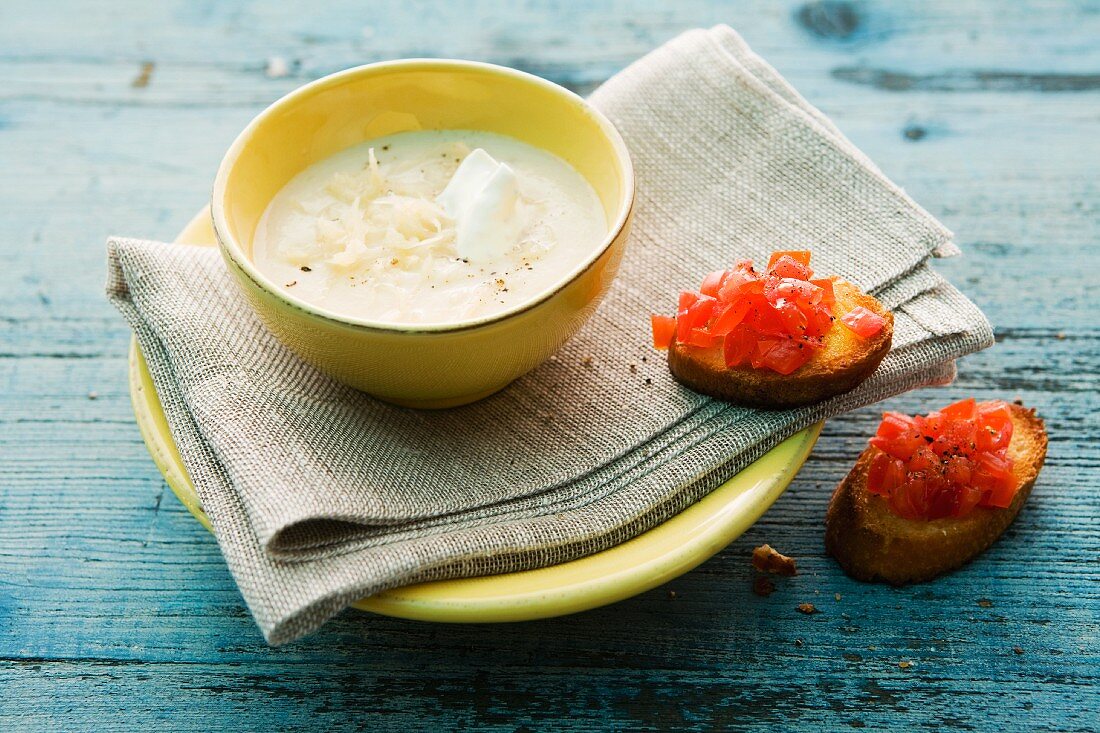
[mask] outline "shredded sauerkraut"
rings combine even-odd
[[[406,142],[407,136],[426,136],[432,133],[404,133],[379,140],[349,166],[354,149],[337,155],[345,158],[330,165],[324,161],[289,183],[268,208],[254,244],[258,264],[286,280],[284,287],[296,287],[302,296],[344,304],[354,300],[354,311],[383,321],[422,322],[462,319],[483,314],[518,298],[532,284],[547,276],[537,266],[557,248],[562,231],[569,236],[568,248],[589,249],[607,227],[594,192],[579,175],[559,159],[506,137],[503,145],[530,148],[529,170],[518,172],[516,245],[494,261],[470,263],[458,254],[456,224],[436,200],[472,148],[464,140],[429,138],[430,144]],[[497,142],[490,133],[473,133],[473,141]],[[566,191],[570,175],[579,180],[579,193]],[[563,263],[578,259],[571,251],[559,252]],[[571,210],[570,195],[580,201]]]

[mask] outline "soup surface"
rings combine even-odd
[[[507,136],[478,131],[445,130],[407,132],[378,138],[340,152],[307,168],[287,183],[266,208],[253,240],[253,258],[257,268],[293,295],[339,315],[392,324],[434,324],[458,322],[497,315],[552,288],[594,251],[607,236],[608,225],[603,208],[591,184],[565,161],[548,152]]]

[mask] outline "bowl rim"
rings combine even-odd
[[[475,329],[506,320],[536,307],[552,298],[579,278],[601,258],[621,235],[632,213],[636,196],[636,182],[629,150],[619,131],[607,117],[583,98],[558,84],[530,73],[491,63],[458,59],[410,58],[372,63],[353,67],[318,78],[287,93],[258,113],[234,140],[220,162],[211,194],[211,214],[214,233],[223,256],[262,291],[273,296],[285,305],[317,318],[366,330],[394,333],[441,333]],[[551,286],[504,311],[489,316],[453,322],[398,324],[353,317],[328,310],[281,290],[274,281],[262,274],[230,232],[224,206],[229,174],[256,130],[267,118],[326,87],[339,85],[356,76],[410,70],[456,70],[475,70],[514,78],[543,88],[579,107],[594,120],[612,145],[624,184],[615,217],[600,245]]]

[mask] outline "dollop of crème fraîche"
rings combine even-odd
[[[266,208],[253,241],[253,259],[260,271],[306,302],[345,317],[392,324],[455,323],[500,314],[552,288],[589,257],[607,237],[608,226],[603,207],[589,182],[565,161],[548,152],[506,136],[483,132],[451,130],[398,133],[346,149],[307,168],[285,185]]]

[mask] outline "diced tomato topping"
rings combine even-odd
[[[857,306],[842,317],[841,322],[859,336],[863,338],[869,338],[877,334],[884,328],[886,321],[882,316],[862,306]]]
[[[660,350],[667,350],[671,344],[675,335],[676,329],[676,319],[673,317],[651,314],[651,324],[653,336],[653,343],[654,347]]]
[[[679,298],[677,315],[686,313],[693,304],[699,300],[700,294],[690,291],[681,291]]]
[[[677,329],[676,336],[677,340],[686,343],[688,342],[688,336],[693,330],[706,328],[718,300],[708,296],[701,296],[680,312],[677,318]],[[685,299],[681,297],[681,303]]]
[[[751,326],[763,337],[777,337],[790,334],[784,319],[772,302],[764,296],[752,296],[749,313],[747,319]]]
[[[694,328],[681,342],[701,348],[709,348],[720,345],[723,339],[715,335],[704,329],[698,328]]]
[[[799,250],[774,252],[764,274],[757,273],[750,260],[738,260],[731,269],[708,273],[698,291],[685,291],[680,294],[676,317],[671,328],[668,319],[656,316],[651,317],[655,347],[666,348],[674,342],[700,348],[721,348],[728,367],[748,366],[789,374],[801,367],[823,347],[824,338],[834,323],[835,296],[832,278],[811,280],[810,251]]]
[[[822,289],[808,281],[791,278],[782,278],[772,289],[777,299],[782,299],[788,302],[797,304],[803,302],[813,305],[819,304],[822,299]]]
[[[716,271],[708,274],[704,280],[700,288],[700,293],[713,297],[717,297],[721,286],[728,273],[725,271]]]
[[[772,253],[769,259],[768,266],[769,271],[782,257],[787,257],[807,267],[809,266],[812,257],[810,250],[780,250]]]
[[[893,412],[887,412],[883,414],[883,418],[875,436],[887,439],[894,439],[908,432],[916,426],[915,419],[905,414]]]
[[[782,321],[785,332],[789,334],[799,334],[805,332],[808,324],[808,318],[800,307],[793,301],[779,300],[774,304],[774,308]]]
[[[743,299],[734,303],[719,306],[720,310],[716,313],[709,330],[717,336],[725,336],[744,321],[749,311],[751,305],[750,301]]]
[[[835,303],[835,296],[833,284],[836,278],[813,279],[808,282],[822,289],[822,294],[821,303],[831,308]]]
[[[719,290],[718,297],[722,302],[731,303],[742,297],[763,292],[763,284],[756,280],[754,274],[739,269],[735,269],[728,272]]]
[[[885,413],[876,433],[868,442],[877,449],[868,471],[868,488],[871,493],[884,497],[897,515],[907,519],[922,520],[966,516],[976,507],[1006,508],[1010,505],[1019,487],[1008,450],[1013,430],[1010,408],[1003,401],[978,403],[969,398],[922,417],[890,412]]]
[[[976,431],[976,441],[978,449],[993,451],[1006,447],[1011,439],[1012,429],[1011,413],[1006,403],[984,403],[976,408],[983,426]]]
[[[975,398],[967,398],[946,407],[939,412],[949,419],[972,421],[977,415],[977,404]]]
[[[801,280],[808,280],[813,274],[812,270],[805,264],[793,258],[789,255],[783,255],[776,260],[768,269],[768,274],[786,278],[793,278]]]
[[[760,366],[766,367],[784,375],[792,373],[808,361],[810,349],[806,348],[804,344],[793,339],[783,339],[770,342],[766,352],[759,359]],[[768,343],[767,341],[761,341],[760,345]],[[754,366],[757,366],[757,362],[753,361]]]
[[[757,336],[748,326],[737,328],[726,336],[724,340],[724,356],[726,365],[731,368],[744,365],[748,361],[756,346]]]

